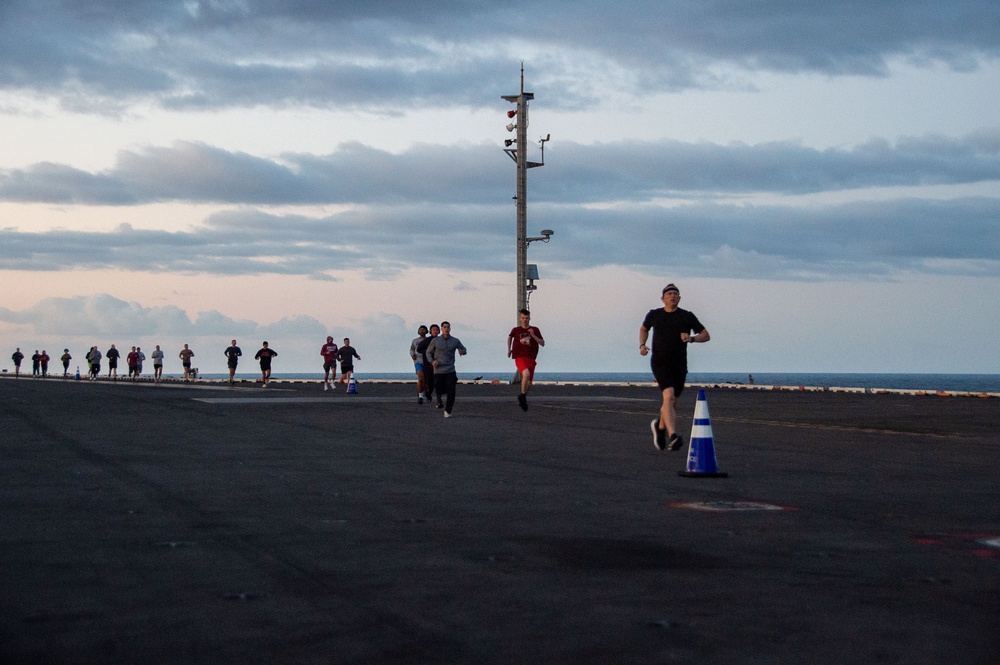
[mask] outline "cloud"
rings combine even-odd
[[[445,202],[477,202],[509,198],[509,170],[497,145],[483,145],[463,148],[443,146],[419,145],[399,155],[353,143],[345,144],[332,155],[285,154],[278,160],[219,149],[202,143],[179,141],[170,146],[120,152],[115,167],[100,173],[89,173],[63,165],[40,163],[27,168],[0,170],[0,201],[118,205],[169,201],[283,205],[288,204],[391,203],[404,201]]]
[[[150,329],[164,329],[190,334],[195,327],[184,312],[175,306],[145,308],[136,303],[125,302],[108,295],[99,295],[90,297],[46,298],[31,307],[19,312],[8,310],[0,311],[0,321],[30,326],[37,335],[54,334],[72,330],[81,335],[105,335],[113,333],[132,334]]]
[[[970,183],[1000,180],[1000,131],[986,130],[961,138],[935,136],[902,138],[894,144],[884,140],[873,140],[855,147],[819,150],[790,141],[755,144],[686,143],[672,140],[589,145],[566,143],[550,150],[551,173],[532,182],[533,200],[596,202],[623,200],[641,201],[659,197],[693,194],[723,197],[751,193],[800,194],[849,190],[875,187]]]
[[[327,328],[319,321],[312,316],[298,315],[291,317],[285,317],[273,323],[259,326],[255,332],[266,337],[281,338],[302,337],[320,339],[326,334]]]
[[[531,220],[557,232],[552,244],[532,247],[531,255],[555,271],[610,265],[654,271],[666,263],[703,275],[787,279],[835,276],[881,277],[903,271],[995,276],[1000,248],[1000,197],[922,198],[916,195],[926,185],[962,185],[1000,182],[1000,132],[984,130],[964,137],[907,137],[892,143],[876,140],[848,148],[818,150],[793,142],[727,145],[665,141],[562,146],[550,165],[531,184]],[[113,204],[122,202],[233,203],[234,207],[208,216],[200,226],[186,230],[144,230],[125,225],[110,231],[0,229],[0,268],[17,270],[104,269],[224,275],[282,274],[332,280],[342,271],[364,272],[368,279],[388,279],[413,266],[504,272],[514,263],[511,169],[495,146],[416,146],[398,155],[350,143],[331,155],[285,154],[279,161],[182,141],[170,147],[124,151],[113,168],[94,174],[51,164],[0,172],[0,198]],[[339,204],[340,211],[323,215],[294,213],[295,204]],[[847,203],[819,204],[797,196],[833,192],[846,195]],[[867,191],[874,187],[899,189],[892,200],[876,200]],[[744,203],[752,195],[773,201],[765,205]],[[266,207],[291,205],[293,212],[271,212]]]
[[[994,0],[913,1],[907,2],[836,0],[818,4],[783,0],[768,3],[635,0],[609,13],[606,2],[553,0],[476,3],[443,0],[436,2],[325,3],[264,0],[175,2],[100,0],[86,2],[5,2],[0,31],[5,56],[0,71],[0,89],[57,97],[67,108],[116,114],[134,105],[151,103],[174,109],[304,105],[325,108],[399,108],[491,105],[502,91],[485,81],[503,81],[527,50],[544,66],[541,82],[561,104],[574,108],[594,100],[594,88],[579,83],[590,79],[636,95],[696,87],[726,87],[749,71],[816,72],[831,75],[884,76],[888,60],[904,58],[920,63],[943,62],[957,70],[974,69],[979,61],[999,56],[1000,13]]]
[[[512,192],[512,170],[495,145],[453,146],[419,144],[398,155],[351,142],[330,155],[284,154],[280,160],[228,151],[197,142],[177,142],[170,146],[120,152],[115,167],[95,174],[51,163],[0,171],[0,201],[118,205],[160,202],[253,204],[257,205],[362,204],[508,204]],[[757,144],[690,143],[672,140],[585,145],[569,142],[550,150],[551,160],[543,175],[531,180],[532,201],[587,203],[648,200],[667,196],[690,195],[723,197],[753,193],[801,194],[875,187],[974,183],[1000,180],[1000,130],[993,129],[955,138],[940,136],[905,137],[894,143],[877,139],[854,147],[820,150],[789,141]]]
[[[1000,199],[972,197],[951,199],[864,200],[834,205],[752,205],[710,202],[666,206],[640,202],[603,209],[547,204],[535,205],[532,215],[557,231],[551,243],[532,246],[529,259],[556,271],[616,265],[656,273],[665,265],[707,276],[787,279],[828,276],[884,277],[903,271],[1000,275]],[[41,232],[0,229],[0,269],[40,270],[116,268],[141,272],[228,275],[266,274],[332,276],[341,271],[365,272],[371,279],[394,275],[409,267],[432,267],[459,270],[508,271],[514,263],[513,210],[470,206],[398,206],[364,208],[319,218],[289,214],[279,215],[246,208],[211,215],[202,227],[176,232],[138,230],[125,227],[106,232],[56,230]]]
[[[846,204],[810,207],[723,205],[711,203],[665,208],[644,205],[623,212],[593,211],[584,216],[577,213],[572,220],[551,222],[561,233],[544,251],[545,260],[573,268],[583,268],[601,254],[605,264],[629,266],[653,272],[665,265],[703,276],[790,279],[840,278],[889,276],[905,271],[935,273],[934,260],[946,257],[954,260],[953,269],[967,261],[967,274],[982,274],[986,265],[994,276],[1000,265],[995,259],[1000,248],[999,201],[995,199],[973,198],[942,201],[916,199],[885,202],[862,201]],[[614,217],[627,216],[627,225],[612,226]]]
[[[274,323],[264,325],[249,320],[233,319],[214,310],[201,312],[193,319],[177,306],[148,307],[136,302],[127,302],[107,294],[66,298],[52,297],[43,299],[20,312],[0,307],[0,321],[28,327],[37,336],[62,336],[70,333],[75,338],[92,338],[106,339],[157,336],[168,338],[212,338],[269,334],[273,336],[320,336],[325,328],[314,317],[302,316],[282,319]]]

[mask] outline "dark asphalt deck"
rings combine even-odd
[[[519,411],[510,386],[460,385],[454,419],[414,402],[410,385],[362,384],[358,395],[323,393],[316,384],[274,384],[270,389],[0,379],[0,524],[0,663],[955,663],[995,665],[1000,659],[1000,399],[708,390],[715,449],[726,479],[681,478],[686,454],[656,452],[648,427],[659,403],[652,388],[538,386],[527,413]],[[682,397],[681,432],[690,430],[696,390]]]

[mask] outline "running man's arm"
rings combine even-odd
[[[710,341],[710,335],[706,328],[695,335],[690,335],[686,333],[682,334],[682,340],[691,343],[704,343]]]
[[[639,349],[640,355],[644,356],[647,355],[649,349],[646,345],[648,338],[649,330],[645,326],[641,325],[639,329]]]

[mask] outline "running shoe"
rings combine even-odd
[[[666,448],[666,431],[659,428],[660,419],[656,418],[651,421],[650,426],[653,436],[653,442],[656,449],[663,452]]]
[[[669,444],[669,451],[675,451],[679,449],[683,446],[683,439],[680,434],[675,433],[670,437]]]
[[[528,407],[525,394],[522,393],[518,395],[518,402],[520,407],[523,411],[527,411]]]

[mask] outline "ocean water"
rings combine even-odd
[[[754,373],[754,384],[788,386],[901,389],[936,391],[1000,392],[1000,375],[993,374],[832,373]],[[647,372],[632,373],[584,372],[550,373],[537,372],[535,380],[574,383],[652,383],[652,376]],[[710,373],[695,372],[688,375],[688,383],[727,384],[749,384],[749,374],[717,372]],[[514,372],[495,372],[469,373],[459,372],[459,378],[463,380],[479,379],[485,382],[498,381],[505,383],[511,381]],[[412,373],[362,373],[354,373],[358,381],[373,380],[416,381]],[[274,373],[273,379],[321,381],[321,373],[284,374]],[[227,378],[228,374],[203,374],[200,378],[221,380]],[[258,373],[240,373],[236,377],[249,380],[259,377]]]

